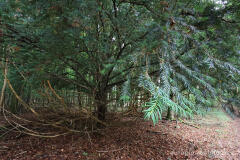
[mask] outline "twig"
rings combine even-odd
[[[15,96],[18,100],[25,108],[30,110],[34,115],[39,116],[39,115],[34,109],[24,102],[16,92],[12,86],[9,80],[10,79],[8,79],[6,74],[4,74],[4,76],[7,81],[7,83],[10,89]]]
[[[88,135],[88,138],[90,142],[91,146],[93,145],[92,140],[89,133],[87,132],[89,131],[84,132]]]
[[[12,129],[10,129],[4,133],[0,135],[0,137],[2,137],[8,133],[16,129],[18,126],[13,127]]]
[[[15,155],[16,156],[21,155],[27,152],[28,151],[24,151],[22,152],[21,152]]]
[[[100,120],[96,117],[89,111],[87,109],[83,108],[82,111],[82,112],[86,114],[94,120],[104,125],[104,126],[108,126],[106,123]]]
[[[67,105],[65,103],[63,98],[59,96],[53,88],[49,80],[47,80],[48,85],[50,89],[52,92],[62,104],[65,108],[66,109],[67,109]]]
[[[7,146],[1,146],[0,149],[0,151],[5,151],[9,149]]]

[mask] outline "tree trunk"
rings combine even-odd
[[[106,117],[105,117],[107,109],[106,107],[107,103],[107,93],[105,92],[99,92],[101,93],[97,93],[95,98],[97,109],[97,116],[99,120],[104,121]]]
[[[174,118],[174,113],[171,107],[168,107],[167,116],[167,120],[173,120]],[[170,97],[173,102],[175,102],[175,97],[172,93],[170,96]]]
[[[171,107],[168,107],[167,116],[167,120],[173,120],[174,118],[174,113]]]
[[[102,121],[106,120],[105,119],[106,110],[106,106],[103,104],[98,104],[97,107],[98,119]]]

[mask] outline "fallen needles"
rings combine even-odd
[[[15,155],[16,156],[22,155],[23,154],[28,152],[26,151],[22,151],[24,152],[21,152]]]
[[[156,131],[150,130],[146,130],[146,132],[150,133],[159,134],[166,135],[166,133],[164,133],[161,131]]]
[[[184,124],[195,128],[199,129],[200,127],[185,121],[179,118],[179,121]]]
[[[124,147],[122,148],[113,150],[109,150],[103,151],[96,150],[96,152],[103,153],[114,152],[119,151],[124,149]]]

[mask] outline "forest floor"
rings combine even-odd
[[[86,133],[83,135],[75,134],[67,135],[55,138],[43,138],[28,136],[27,135],[16,138],[17,134],[10,133],[0,139],[0,160],[79,160],[83,159],[90,160],[113,160],[117,159],[130,160],[160,160],[193,159],[191,160],[204,159],[240,160],[240,119],[231,120],[224,112],[215,110],[209,113],[203,118],[196,118],[190,121],[183,121],[176,123],[176,121],[167,121],[163,120],[153,127],[152,123],[139,118],[126,117],[119,119],[117,117],[112,126],[102,130],[97,133]]]

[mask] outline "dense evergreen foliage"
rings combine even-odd
[[[104,121],[108,102],[107,94],[112,93],[115,88],[122,89],[117,98],[128,102],[136,92],[144,92],[150,95],[145,107],[145,117],[156,123],[164,111],[171,110],[182,116],[189,116],[203,112],[202,109],[211,106],[213,102],[219,102],[230,97],[237,101],[239,97],[240,73],[240,4],[238,0],[215,1],[201,0],[172,0],[168,1],[158,0],[149,1],[145,0],[65,0],[58,1],[45,0],[2,0],[0,4],[0,23],[1,60],[3,65],[9,60],[8,77],[17,93],[28,103],[30,102],[29,94],[37,94],[43,81],[50,80],[53,87],[57,89],[76,90],[92,97],[97,107],[98,118]],[[18,101],[13,98],[11,103]]]

